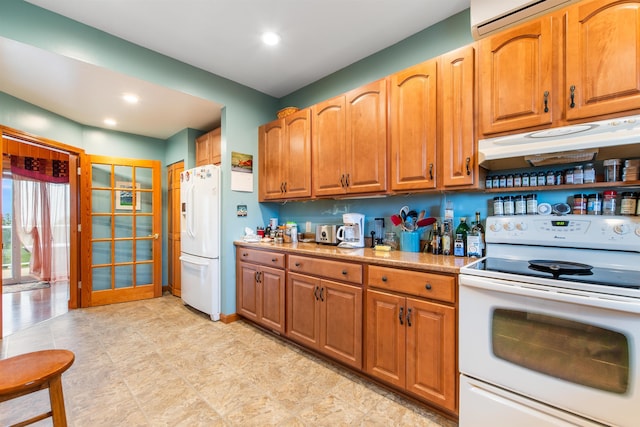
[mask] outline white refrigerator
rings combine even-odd
[[[220,167],[215,165],[206,165],[186,170],[181,173],[181,257],[181,296],[183,303],[207,314],[215,321],[220,319],[220,302],[221,298],[220,281],[220,208],[221,201],[220,174]]]

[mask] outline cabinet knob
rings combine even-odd
[[[342,273],[342,275],[347,275],[348,274],[347,270],[343,270]]]
[[[300,262],[296,262],[295,265],[296,267],[300,267],[301,263]]]
[[[433,180],[434,178],[433,174],[433,170],[434,166],[432,162],[429,167],[429,172],[430,180]]]
[[[277,258],[272,258],[272,262],[277,262]]]
[[[243,257],[247,257],[248,255],[248,253],[243,253],[242,255]]]
[[[386,281],[388,280],[386,276],[382,276],[381,280],[384,282],[388,282]]]
[[[404,323],[404,307],[401,306],[399,312],[399,321],[400,325],[403,325]]]
[[[425,286],[426,291],[427,290],[431,290],[432,289],[432,285],[429,283],[428,282]]]
[[[471,161],[470,157],[467,157],[466,160],[465,164],[466,168],[466,174],[469,175],[471,174],[470,167],[470,161]]]
[[[406,322],[407,320],[407,326],[410,327],[412,326],[411,321],[411,313],[412,309],[410,308],[408,308],[407,311]]]

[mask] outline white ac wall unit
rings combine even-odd
[[[497,32],[526,20],[543,14],[575,2],[579,0],[470,0],[470,11],[471,31],[474,39],[479,39],[493,33]]]

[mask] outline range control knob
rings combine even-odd
[[[615,226],[614,224],[613,230],[616,234],[620,234],[621,235],[626,234],[630,232],[630,229],[628,225],[626,224],[616,224]]]
[[[516,228],[521,231],[524,231],[528,229],[528,227],[527,223],[523,222],[521,222],[516,224]]]
[[[515,226],[512,222],[509,222],[505,223],[504,226],[503,226],[505,230],[510,231],[514,230]]]
[[[493,223],[489,225],[489,230],[493,232],[498,232],[503,228],[497,223]]]
[[[639,238],[640,236],[640,227],[638,227],[637,229],[636,227],[635,233]]]

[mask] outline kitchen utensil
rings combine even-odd
[[[397,226],[402,224],[403,222],[403,221],[399,215],[394,214],[394,215],[391,216],[391,220],[394,225]]]
[[[404,206],[400,209],[399,214],[400,218],[401,217],[403,221],[405,221],[407,217],[410,210],[408,206]]]
[[[436,222],[436,218],[430,217],[428,218],[424,218],[417,221],[416,225],[418,228],[425,227],[431,225]]]

